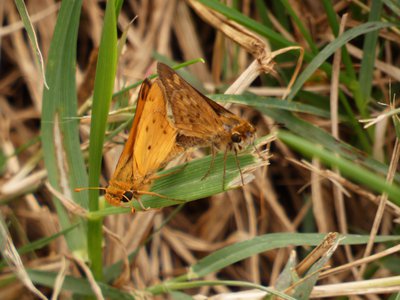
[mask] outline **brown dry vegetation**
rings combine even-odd
[[[137,254],[115,285],[122,289],[138,292],[173,277],[185,274],[196,261],[224,247],[265,234],[286,232],[341,233],[369,234],[377,214],[382,217],[378,235],[395,235],[398,230],[396,220],[400,215],[397,204],[388,202],[378,210],[378,202],[387,201],[381,193],[344,177],[335,168],[327,169],[316,158],[302,163],[303,156],[278,139],[269,144],[270,165],[257,168],[254,172],[255,179],[243,187],[188,203],[177,211],[175,206],[143,212],[109,215],[104,220],[103,266],[109,266],[137,250]],[[269,43],[248,30],[233,28],[239,45],[218,30],[223,24],[207,22],[189,4],[193,1],[172,0],[132,1],[124,3],[118,19],[119,35],[129,26],[125,46],[119,59],[114,91],[144,78],[155,71],[155,53],[176,62],[204,58],[206,62],[189,66],[187,70],[208,93],[224,90],[258,58],[264,71],[247,90],[257,95],[282,98],[298,61],[298,50],[289,61],[268,60],[264,55],[270,55]],[[62,229],[52,200],[52,191],[45,185],[48,181],[40,143],[43,79],[13,1],[0,2],[0,159],[0,208],[14,245],[18,248],[45,237],[50,237]],[[100,43],[105,6],[104,2],[84,0],[81,13],[77,49],[76,79],[81,107],[91,95],[93,75],[91,53]],[[288,246],[255,255],[201,278],[207,280],[225,279],[245,281],[266,286],[274,286],[294,247]],[[399,27],[380,31],[379,56],[373,74],[373,97],[377,97],[367,110],[371,118],[384,109],[376,101],[389,102],[389,82],[396,91],[399,74]],[[360,281],[364,279],[387,278],[399,274],[398,257],[395,253],[384,260],[374,256],[369,264],[355,267],[347,266],[344,271],[327,274],[318,283],[320,287],[313,291],[314,297],[352,294],[344,287],[329,284]],[[63,237],[59,237],[44,247],[21,256],[26,268],[62,273],[78,277],[90,277],[73,256],[80,258],[76,253],[71,253]],[[25,1],[39,41],[39,46],[46,62],[61,3],[51,0]],[[322,4],[316,1],[290,1],[292,8],[311,34],[312,39],[319,49],[334,39]],[[389,117],[378,123],[371,134],[372,146],[369,156],[386,164],[395,163],[392,172],[396,172],[397,161],[391,154],[397,150],[395,131]],[[350,124],[343,124],[334,116],[328,118],[300,113],[295,115],[364,151]],[[332,79],[345,68],[340,63],[330,76],[322,71],[316,72],[303,87],[326,102],[320,106],[329,111],[329,97],[339,85]],[[253,123],[260,137],[277,131],[285,125],[248,106],[233,104],[229,109]],[[113,171],[126,137],[122,131],[115,140],[105,143],[101,184],[105,186]],[[2,265],[0,299],[17,299],[27,292],[20,280],[10,279],[11,269]],[[346,30],[366,22],[368,14],[360,10],[355,1],[334,1],[336,11],[341,16],[348,11]],[[364,256],[366,248],[364,244],[338,248],[329,263],[333,268],[356,261]],[[307,50],[309,46],[301,31],[288,16],[288,29],[271,13],[274,29],[282,36]],[[188,294],[209,296],[237,292],[239,288],[226,285],[204,286],[185,290]],[[359,71],[363,37],[355,40],[348,49],[355,71]],[[253,1],[240,1],[240,12],[261,23],[258,9]],[[87,153],[90,122],[83,118],[80,122],[82,149]],[[360,298],[378,299],[382,293],[400,291],[398,287],[371,289],[368,296],[354,296]],[[361,119],[348,86],[342,83],[341,90],[346,94],[357,119]],[[197,149],[173,164],[178,164],[187,158],[194,159],[207,153]],[[371,254],[383,254],[393,244],[373,246]],[[308,101],[305,93],[294,99],[318,107],[317,101]],[[132,88],[129,97],[131,106],[136,99],[137,90]],[[250,45],[241,39],[247,34],[257,42]],[[310,247],[296,248],[301,259]],[[45,295],[50,296],[52,289],[38,285]],[[71,292],[63,291],[60,298],[68,299]],[[127,120],[126,115],[120,114],[119,120]],[[282,79],[282,69],[289,75]],[[138,20],[128,24],[136,15]],[[252,298],[263,297],[256,293]],[[24,295],[27,300],[35,297]]]

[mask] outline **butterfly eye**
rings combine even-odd
[[[239,133],[233,133],[231,137],[232,142],[236,143],[240,143],[242,140],[242,139]]]
[[[128,202],[127,200],[129,199],[130,201],[133,197],[133,193],[131,191],[127,191],[124,193],[124,197],[122,199],[123,202]]]

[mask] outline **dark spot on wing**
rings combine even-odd
[[[149,128],[150,127],[146,126],[145,131],[148,132]]]
[[[162,133],[167,134],[167,131],[165,130],[162,131],[164,132]]]
[[[149,145],[147,149],[150,150],[151,149],[151,145]]]
[[[153,124],[157,121],[155,119],[152,120]]]

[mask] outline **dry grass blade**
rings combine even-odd
[[[83,217],[86,217],[88,212],[84,208],[80,206],[69,198],[68,198],[51,186],[51,185],[47,180],[45,183],[46,188],[56,197],[58,198],[67,210],[73,214]]]
[[[91,271],[88,266],[84,262],[77,258],[76,257],[67,255],[66,257],[77,264],[83,271],[85,274],[95,295],[96,299],[100,300],[104,300],[105,299],[102,293],[101,289],[97,283]]]
[[[30,278],[25,269],[20,256],[17,251],[14,245],[10,235],[3,220],[2,214],[0,217],[0,249],[2,256],[6,261],[8,265],[13,271],[19,280],[33,293],[39,298],[41,299],[48,300],[33,284]]]
[[[365,250],[364,258],[370,255],[372,250],[373,245],[381,223],[388,197],[389,196],[385,193],[379,198],[379,204],[373,224],[371,230],[370,235],[370,239]],[[400,146],[399,141],[400,140],[396,139],[391,161],[387,176],[387,182],[392,183],[394,178],[399,161],[400,157]],[[360,272],[362,275],[364,272],[366,267],[365,265],[361,267]]]
[[[54,288],[51,300],[57,300],[62,290],[62,287],[66,274],[67,273],[69,264],[68,264],[66,259],[64,258],[66,257],[62,257],[61,263],[61,267],[59,273],[58,273],[54,284]]]
[[[128,253],[125,246],[124,245],[122,239],[116,234],[111,231],[105,226],[102,227],[104,231],[110,238],[112,240],[116,243],[119,249],[121,250],[123,258],[123,270],[121,273],[120,277],[115,280],[113,284],[114,286],[119,287],[123,286],[123,285],[129,281],[130,277],[130,271],[129,264]]]
[[[306,272],[315,262],[323,256],[324,256],[329,249],[329,252],[336,241],[338,234],[336,233],[330,233],[328,234],[327,234],[322,242],[307,255],[307,257],[302,260],[296,267],[295,269],[298,275],[300,276]]]
[[[271,52],[267,43],[261,38],[244,27],[230,20],[218,13],[209,9],[198,1],[188,0],[187,1],[191,6],[204,20],[223,33],[229,38],[241,46],[255,58],[256,62],[253,62],[249,67],[246,72],[242,73],[241,78],[245,78],[246,82],[243,82],[244,79],[239,80],[241,88],[235,86],[230,88],[229,93],[239,94],[253,82],[256,77],[260,75],[260,73],[274,73],[274,60],[277,56],[292,50],[299,50],[300,54],[296,66],[295,70],[283,96],[284,99],[288,94],[300,70],[302,64],[304,53],[304,48],[297,46],[291,46]]]
[[[359,259],[338,267],[325,271],[321,273],[320,278],[325,278],[333,274],[350,270],[351,268],[363,265],[377,260],[389,255],[396,253],[400,251],[400,245],[399,245],[392,247],[384,250],[384,251],[374,254],[364,258]]]

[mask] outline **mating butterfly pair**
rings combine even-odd
[[[120,205],[127,192],[131,192],[141,205],[140,196],[144,194],[157,196],[163,198],[167,197],[148,191],[154,179],[159,178],[155,173],[169,161],[188,148],[210,146],[213,154],[209,172],[212,168],[215,156],[215,150],[223,150],[226,158],[227,151],[234,151],[235,154],[253,141],[256,129],[249,123],[203,95],[188,83],[167,65],[158,62],[157,69],[159,78],[152,82],[146,79],[140,89],[135,116],[129,136],[112,177],[106,190],[105,198],[111,205]],[[225,177],[225,164],[224,166],[224,179]],[[236,157],[239,170],[240,166]]]

